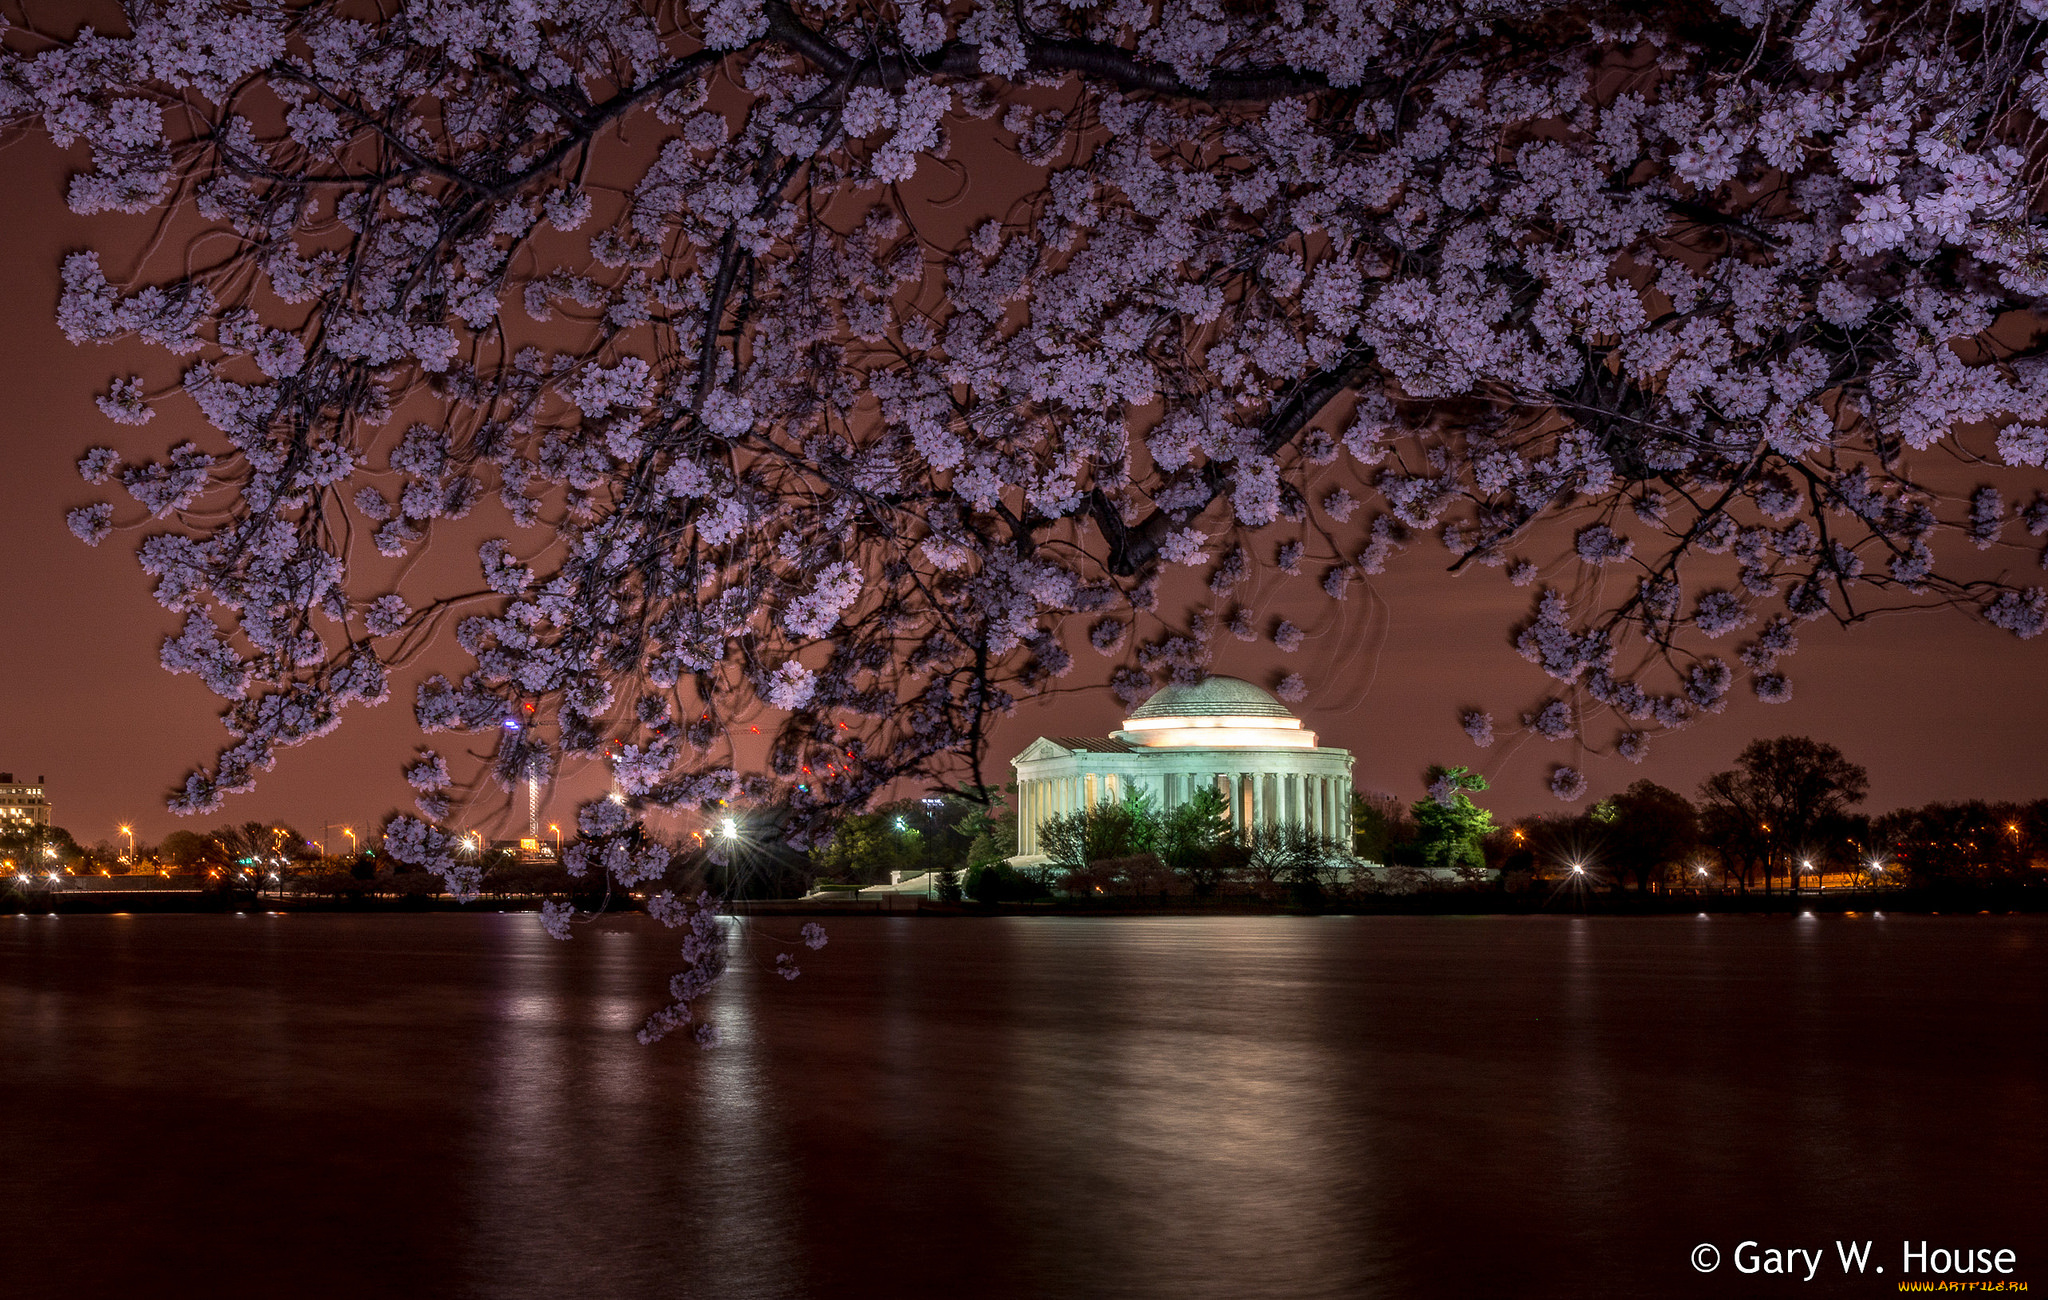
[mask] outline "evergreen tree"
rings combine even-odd
[[[1226,875],[1231,862],[1220,850],[1226,846],[1229,830],[1223,796],[1211,785],[1196,790],[1191,797],[1162,817],[1153,849],[1168,868],[1189,881],[1196,894],[1210,894]]]
[[[1467,792],[1480,792],[1489,788],[1485,777],[1466,768],[1432,765],[1425,775],[1431,794],[1411,807],[1417,830],[1417,842],[1423,866],[1452,868],[1463,874],[1473,874],[1485,869],[1483,839],[1493,828],[1491,812],[1474,805]]]

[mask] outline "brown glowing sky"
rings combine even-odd
[[[1415,799],[1428,762],[1474,763],[1496,782],[1483,802],[1508,815],[1560,808],[1543,787],[1552,763],[1583,760],[1596,798],[1644,776],[1689,793],[1752,737],[1800,732],[1833,742],[1871,770],[1873,810],[1936,799],[2048,796],[2040,755],[2048,698],[2038,685],[2046,641],[2027,644],[1953,615],[1902,617],[1846,633],[1818,625],[1803,629],[1792,704],[1763,707],[1741,692],[1727,712],[1658,742],[1642,767],[1536,740],[1477,751],[1455,725],[1460,707],[1489,707],[1503,726],[1544,693],[1545,681],[1508,648],[1508,630],[1528,604],[1494,569],[1446,578],[1441,549],[1415,549],[1365,593],[1332,607],[1305,577],[1289,595],[1265,587],[1257,604],[1268,619],[1285,612],[1318,634],[1293,657],[1221,636],[1215,669],[1269,684],[1290,667],[1310,678],[1313,693],[1300,712],[1326,742],[1355,752],[1359,787]],[[113,838],[125,819],[149,842],[184,824],[164,810],[164,793],[219,744],[218,701],[192,678],[171,678],[156,666],[157,645],[171,624],[132,558],[136,534],[119,533],[95,551],[67,533],[62,512],[99,496],[76,476],[74,459],[91,444],[155,458],[181,437],[218,441],[186,398],[173,399],[141,430],[112,426],[92,403],[112,374],[141,371],[157,388],[177,373],[162,353],[129,346],[73,348],[53,324],[60,256],[75,248],[133,246],[149,218],[72,216],[61,202],[65,175],[81,162],[31,138],[0,151],[0,303],[0,428],[6,451],[0,485],[1,678],[9,694],[0,718],[0,770],[46,779],[58,821],[84,842]],[[317,838],[325,825],[364,827],[410,799],[397,770],[417,739],[408,708],[417,669],[399,676],[390,706],[352,714],[339,733],[285,755],[257,789],[203,822],[284,819]],[[1105,734],[1123,712],[1106,690],[1027,705],[995,733],[997,767],[1038,734]],[[568,824],[568,798],[602,789],[601,776],[569,781],[544,818]],[[1078,673],[1105,677],[1108,664],[1081,645]],[[2030,552],[2011,550],[2005,560],[2020,576],[2033,567]]]

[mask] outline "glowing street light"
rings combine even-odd
[[[734,840],[738,838],[737,819],[729,816],[721,819],[721,837],[728,840]]]
[[[343,827],[343,832],[349,839],[351,843],[351,857],[356,856],[359,849],[356,835],[351,828]]]
[[[561,855],[560,844],[560,830],[558,825],[550,823],[548,827],[553,836],[555,852],[555,855],[558,861]]]
[[[124,862],[133,860],[135,853],[132,827],[124,824],[119,827],[119,832],[128,838],[128,854]]]

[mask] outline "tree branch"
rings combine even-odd
[[[1193,86],[1168,67],[1107,43],[1045,36],[1024,27],[1023,38],[1030,70],[1048,72],[1075,72],[1089,78],[1111,82],[1123,89],[1215,103],[1261,102],[1331,89],[1326,76],[1277,65],[1214,70],[1205,86]],[[947,42],[930,61],[918,61],[895,53],[880,53],[871,60],[862,60],[801,21],[787,0],[768,0],[769,38],[783,43],[837,79],[860,64],[849,85],[895,88],[914,75],[983,76],[980,46],[959,41]]]
[[[1362,349],[1345,365],[1317,372],[1300,385],[1284,402],[1273,408],[1261,426],[1260,451],[1273,456],[1311,423],[1334,398],[1364,383],[1372,371],[1370,354]],[[1157,508],[1137,525],[1126,527],[1111,503],[1097,490],[1086,501],[1087,508],[1102,528],[1112,548],[1106,562],[1111,573],[1128,578],[1145,568],[1156,558],[1161,542],[1187,516]],[[1218,464],[1210,461],[1201,471],[1208,495],[1189,513],[1198,513],[1222,492],[1226,474]]]

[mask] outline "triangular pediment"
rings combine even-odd
[[[1069,756],[1073,751],[1049,737],[1039,737],[1011,760],[1013,766],[1024,762]]]

